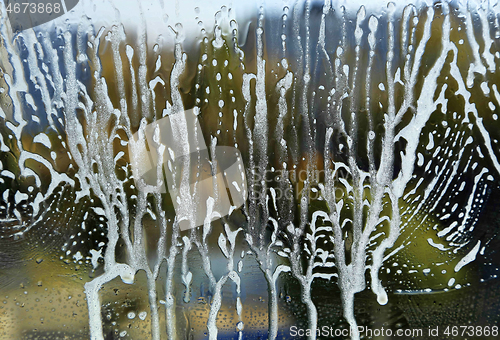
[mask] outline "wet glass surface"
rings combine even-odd
[[[82,1],[53,21],[21,31],[16,29],[13,2],[1,2],[0,44],[0,339],[295,339],[498,338],[499,305],[500,155],[499,91],[500,35],[498,3],[486,2],[355,2],[285,1],[236,3],[183,1]]]

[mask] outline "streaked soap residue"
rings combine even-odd
[[[294,282],[301,290],[295,294],[305,306],[307,328],[316,329],[324,311],[316,305],[315,282],[338,286],[343,317],[353,330],[351,339],[359,339],[355,295],[369,289],[381,305],[389,304],[392,294],[424,294],[469,286],[474,281],[494,278],[475,276],[472,267],[486,263],[491,238],[477,240],[480,214],[500,175],[497,74],[498,50],[498,4],[489,2],[396,4],[381,2],[363,5],[326,0],[322,3],[307,1],[238,6],[227,2],[208,16],[205,9],[192,8],[188,19],[169,12],[167,3],[138,2],[135,22],[127,22],[128,12],[111,11],[106,21],[90,1],[83,1],[66,22],[52,22],[36,29],[13,34],[3,14],[1,26],[0,186],[3,223],[14,226],[1,237],[16,240],[40,227],[53,212],[50,203],[63,187],[73,192],[76,203],[85,201],[87,211],[78,217],[76,243],[61,249],[77,261],[85,260],[95,275],[85,281],[91,339],[105,339],[101,291],[118,277],[124,284],[137,285],[139,276],[145,274],[149,310],[139,309],[125,313],[128,320],[150,320],[152,340],[205,336],[213,340],[229,334],[239,339],[250,338],[252,326],[276,340],[293,320],[282,307],[291,300],[282,282]],[[195,107],[212,158],[208,169],[189,157],[183,164],[178,198],[184,216],[192,216],[200,205],[208,207],[204,226],[183,233],[162,189],[163,150],[159,147],[156,186],[132,178],[130,163],[141,161],[148,151],[143,130],[153,121]],[[215,148],[223,144],[241,149],[247,173],[249,198],[243,207],[214,223],[213,217],[221,217],[215,196],[203,202],[189,191],[189,174],[219,171]],[[258,273],[268,293],[258,299],[265,302],[265,321],[250,321],[251,303],[246,297]],[[168,151],[172,159],[179,153],[189,154],[187,122],[179,120],[173,133],[181,149]],[[98,217],[103,237],[85,252],[74,245],[95,235],[85,222]],[[204,327],[187,327],[197,317],[189,311],[197,306]],[[120,329],[120,336],[132,335],[133,329]],[[26,201],[34,208],[29,213],[21,207]]]

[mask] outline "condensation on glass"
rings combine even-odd
[[[0,339],[221,339],[364,338],[370,329],[421,330],[466,325],[494,327],[499,321],[499,253],[500,155],[499,90],[500,41],[499,6],[495,1],[342,2],[296,1],[206,3],[191,1],[84,1],[57,19],[23,31],[14,31],[1,1],[0,44]],[[247,186],[227,180],[217,148],[236,147],[242,158],[241,174]],[[244,191],[245,203],[221,213],[219,192],[231,186]],[[172,121],[171,138],[176,147],[163,145],[155,132],[145,133],[150,125],[166,117]],[[156,184],[134,175],[133,166],[155,153]],[[189,154],[190,137],[205,142],[208,162],[190,156],[175,164],[176,156]],[[191,184],[200,177],[213,195],[202,200]],[[167,172],[181,181],[177,191],[162,190]],[[202,227],[180,228],[181,222],[193,224],[198,211],[206,212]],[[189,130],[183,112],[194,113],[201,129]]]

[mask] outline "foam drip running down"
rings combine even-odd
[[[500,173],[497,76],[498,51],[498,6],[486,2],[466,3],[350,5],[327,1],[311,2],[253,6],[241,15],[242,8],[225,3],[207,18],[206,10],[193,7],[190,18],[168,18],[166,4],[139,2],[137,23],[124,22],[128,10],[112,18],[109,27],[90,1],[82,1],[67,22],[57,21],[13,35],[4,14],[1,22],[0,190],[2,197],[2,223],[15,226],[0,239],[16,240],[44,228],[44,221],[55,213],[50,204],[64,187],[87,211],[75,220],[75,244],[62,248],[78,260],[84,258],[92,276],[83,281],[89,311],[90,339],[102,340],[115,328],[103,318],[102,290],[119,280],[134,287],[144,274],[148,305],[127,314],[129,320],[149,320],[151,339],[173,339],[236,336],[241,340],[262,332],[273,340],[288,332],[290,309],[296,308],[308,328],[315,330],[328,312],[316,287],[325,287],[339,296],[343,318],[352,329],[351,339],[360,339],[355,296],[371,289],[380,305],[390,304],[394,293],[409,294],[453,290],[496,277],[496,273],[484,278],[471,269],[488,262],[495,233],[477,240],[481,210],[486,206],[489,192],[497,187]],[[240,149],[245,166],[249,199],[224,217],[216,196],[202,201],[190,191],[192,173],[202,176],[220,172],[215,149],[226,144]],[[174,198],[163,192],[163,157],[189,154],[191,133],[182,112],[192,108],[201,126],[211,160],[207,168],[187,156],[181,168],[179,194]],[[169,115],[177,148],[146,145],[146,126]],[[132,166],[148,160],[148,152],[157,152],[156,185],[132,176]],[[182,231],[170,200],[177,200],[182,216],[193,227],[196,211],[201,205],[208,210],[203,226]],[[253,321],[251,294],[257,294],[264,303],[264,320]],[[88,226],[93,218],[104,222],[92,234]],[[95,237],[97,241],[86,249],[74,245]],[[301,302],[290,308],[283,294]],[[267,295],[253,292],[254,286],[265,287]],[[25,201],[34,208],[29,212],[20,208]],[[307,339],[317,339],[316,332],[309,332]],[[213,179],[214,193],[221,182]]]

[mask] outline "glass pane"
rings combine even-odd
[[[47,0],[32,2],[0,1],[0,339],[306,339],[476,338],[498,338],[499,305],[500,155],[499,91],[500,35],[498,3],[482,1],[393,2],[295,1],[244,2]]]

